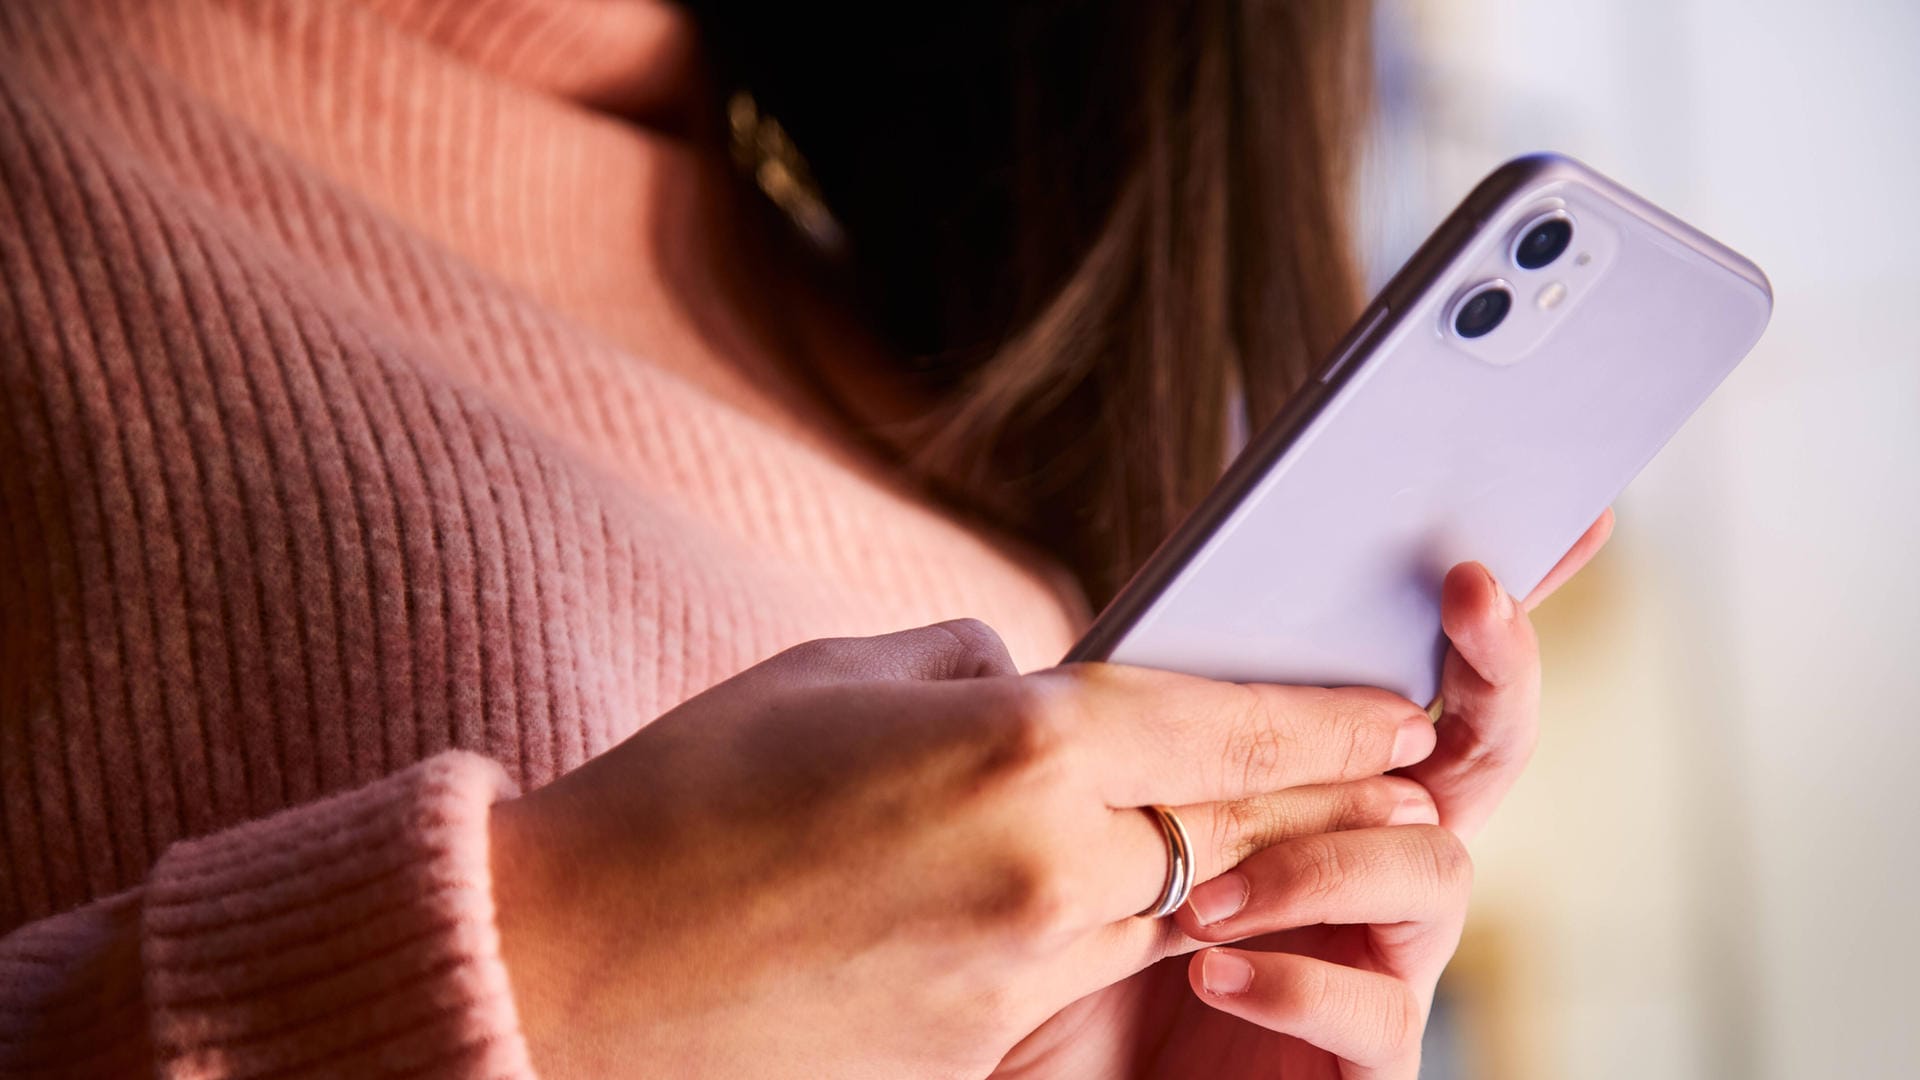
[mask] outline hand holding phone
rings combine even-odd
[[[1441,587],[1450,566],[1477,559],[1510,591],[1527,595],[1757,341],[1771,314],[1771,288],[1754,264],[1598,174],[1566,158],[1541,154],[1504,165],[1462,203],[1373,302],[1318,375],[1248,447],[1216,488],[1098,619],[1068,660],[1109,660],[1240,682],[1379,686],[1422,702],[1432,700],[1442,677]]]

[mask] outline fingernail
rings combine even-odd
[[[1250,986],[1254,973],[1252,965],[1243,957],[1234,953],[1216,949],[1208,951],[1202,961],[1202,980],[1204,987],[1209,993],[1217,995],[1232,995],[1242,993]]]
[[[1432,721],[1424,715],[1403,721],[1396,733],[1391,755],[1389,768],[1402,768],[1424,760],[1431,752],[1436,738]]]
[[[1487,568],[1483,564],[1482,569],[1495,594],[1495,606],[1496,614],[1504,621],[1511,620],[1515,613],[1514,600]]]
[[[1393,826],[1404,825],[1437,823],[1437,813],[1431,801],[1421,797],[1409,797],[1398,804],[1388,817],[1388,824]]]
[[[1250,892],[1247,880],[1239,873],[1229,872],[1195,887],[1189,897],[1189,903],[1199,924],[1203,926],[1218,922],[1234,915],[1244,906]]]

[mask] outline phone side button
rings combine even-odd
[[[1381,304],[1368,313],[1360,326],[1350,338],[1349,342],[1323,370],[1318,381],[1324,384],[1331,382],[1353,356],[1367,344],[1374,332],[1389,313],[1389,306]]]

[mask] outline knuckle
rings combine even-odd
[[[943,621],[934,625],[952,635],[959,641],[969,648],[990,647],[998,646],[1002,641],[994,629],[982,620],[972,617],[961,617]]]
[[[1365,776],[1384,772],[1390,763],[1398,713],[1370,693],[1341,695],[1332,705],[1331,712],[1345,751],[1341,772],[1347,776]]]
[[[1379,1021],[1383,1063],[1404,1058],[1419,1049],[1424,1031],[1424,1020],[1419,1000],[1410,986],[1403,982],[1395,980],[1381,1003]]]
[[[792,646],[775,655],[769,663],[797,667],[803,670],[816,671],[836,671],[845,666],[848,654],[858,639],[844,638],[820,638],[806,641]]]
[[[988,780],[1051,780],[1065,767],[1071,722],[1070,710],[1063,705],[1060,695],[1032,679],[1007,679],[998,692],[989,696],[983,707],[989,712],[982,727],[984,741],[981,772]]]
[[[1071,880],[1060,868],[1063,860],[1032,850],[1016,852],[1005,857],[975,914],[991,929],[1007,937],[1017,948],[1043,951],[1052,947],[1079,928],[1082,905]]]
[[[1275,838],[1289,833],[1292,822],[1287,812],[1272,799],[1252,798],[1220,803],[1214,816],[1214,846],[1222,861],[1222,869],[1232,867],[1266,846]]]
[[[1289,846],[1288,855],[1282,868],[1281,883],[1278,898],[1284,908],[1311,904],[1335,894],[1344,883],[1351,869],[1338,844],[1332,842],[1325,836],[1316,836]]]
[[[1226,764],[1230,778],[1236,782],[1241,790],[1256,791],[1273,787],[1268,781],[1277,774],[1285,762],[1297,752],[1285,733],[1273,704],[1254,687],[1245,687],[1247,706],[1244,720],[1226,743]]]
[[[1337,979],[1321,974],[1327,986],[1318,1003],[1323,1015],[1338,1018],[1355,1044],[1349,1059],[1356,1065],[1368,1068],[1386,1067],[1418,1055],[1425,1028],[1420,999],[1406,982],[1396,979],[1365,980]]]
[[[1416,836],[1415,863],[1439,895],[1460,896],[1470,892],[1474,873],[1472,858],[1465,844],[1453,832],[1438,826],[1420,826],[1411,830]]]
[[[965,673],[978,673],[997,668],[1007,652],[1002,638],[991,626],[976,618],[964,617],[935,624],[927,629],[945,637],[954,650],[958,668]]]

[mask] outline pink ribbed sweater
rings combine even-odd
[[[492,925],[485,823],[490,802],[571,769],[689,695],[793,642],[976,614],[999,626],[1023,667],[1057,658],[1078,615],[1072,595],[1028,556],[954,522],[836,432],[761,337],[715,314],[716,273],[702,245],[721,165],[616,114],[685,67],[683,24],[640,0],[423,0],[355,6],[340,0],[15,0],[0,7],[0,934],[0,1074],[159,1071],[177,1075],[523,1073],[527,1063]]]

